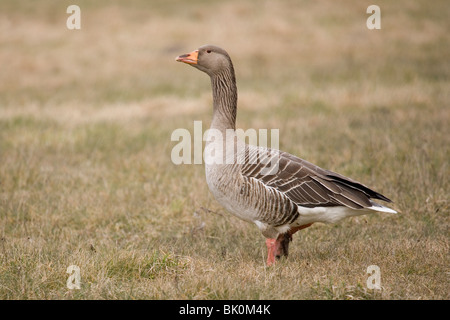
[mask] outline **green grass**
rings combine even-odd
[[[382,9],[382,30],[370,31],[365,27],[367,6],[360,2],[267,2],[255,8],[252,1],[191,1],[189,6],[180,1],[135,1],[131,3],[81,1],[82,30],[69,32],[65,26],[67,2],[39,1],[39,6],[25,1],[1,1],[0,10],[5,31],[0,41],[0,59],[4,62],[0,79],[0,299],[449,299],[449,195],[450,123],[448,6],[446,2],[404,1],[377,3]],[[210,80],[198,71],[173,61],[175,56],[190,51],[207,42],[225,47],[234,61],[239,87],[238,128],[280,128],[280,148],[328,169],[334,170],[368,185],[392,199],[399,215],[377,214],[352,218],[335,225],[316,224],[294,236],[289,258],[270,268],[265,266],[265,241],[256,227],[230,216],[213,198],[206,187],[203,165],[175,165],[170,161],[172,131],[180,127],[193,131],[193,120],[202,120],[206,130],[211,116]],[[382,290],[367,289],[367,266],[380,266]],[[67,289],[68,266],[80,266],[81,289]]]

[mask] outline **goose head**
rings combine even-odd
[[[176,57],[176,61],[183,62],[192,66],[206,73],[210,76],[217,75],[225,71],[232,69],[232,63],[230,58],[227,52],[223,49],[219,47],[211,45],[205,45],[187,54],[184,54]]]

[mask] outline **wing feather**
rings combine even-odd
[[[260,181],[265,185],[285,194],[291,201],[300,206],[310,207],[321,206],[344,206],[355,209],[360,209],[367,208],[372,206],[371,198],[391,202],[388,198],[372,190],[366,186],[358,182],[331,171],[323,169],[313,164],[285,152],[263,148],[258,148],[258,150],[252,150],[253,155],[259,152],[263,149],[264,156],[270,153],[276,158],[276,165],[267,161],[255,161],[256,157],[252,157],[253,163],[243,165],[241,172],[243,176],[255,178]]]

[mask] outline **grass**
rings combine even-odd
[[[0,299],[449,299],[449,120],[449,12],[447,2],[378,1],[382,14],[382,30],[369,31],[365,26],[367,4],[358,0],[343,3],[302,1],[266,2],[256,6],[250,1],[190,1],[188,6],[180,1],[133,1],[126,5],[118,1],[80,1],[83,29],[71,32],[65,28],[67,1],[34,3],[8,0],[0,3],[2,27],[0,58],[4,62],[0,76]],[[238,128],[280,128],[280,148],[360,181],[393,199],[398,215],[381,214],[351,218],[336,225],[317,224],[295,235],[289,258],[271,268],[265,267],[265,242],[256,227],[232,217],[208,193],[202,165],[175,165],[170,161],[172,131],[180,127],[193,131],[193,120],[202,120],[204,129],[209,126],[211,98],[209,79],[203,74],[174,61],[174,56],[190,51],[207,42],[224,46],[233,58],[238,80],[239,95]],[[380,266],[382,290],[367,289],[367,266]],[[80,266],[81,290],[68,290],[66,269],[71,265]]]

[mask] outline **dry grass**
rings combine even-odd
[[[382,30],[370,32],[365,26],[367,2],[267,1],[256,4],[252,1],[182,1],[78,1],[82,11],[82,30],[70,31],[65,28],[67,1],[4,1],[0,5],[0,138],[0,299],[449,299],[449,101],[449,8],[446,1],[378,1],[382,11]],[[295,236],[289,259],[269,269],[265,265],[264,240],[255,227],[227,215],[207,191],[202,165],[172,165],[170,133],[177,128],[193,129],[193,120],[203,120],[205,129],[211,116],[210,84],[206,76],[174,61],[174,57],[207,43],[217,44],[227,49],[234,61],[238,79],[239,95],[238,126],[244,128],[280,128],[280,148],[363,182],[392,198],[400,215],[376,215],[353,218],[336,225],[315,225]],[[366,289],[366,267],[374,264],[381,268],[382,291]],[[69,290],[66,286],[68,265],[78,265],[81,270],[81,290]]]

